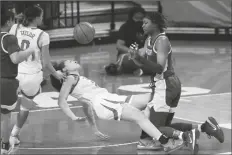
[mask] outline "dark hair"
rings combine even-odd
[[[31,6],[27,8],[26,9],[24,12],[24,17],[23,24],[24,26],[28,26],[30,22],[31,23],[36,17],[39,17],[42,13],[43,12],[42,8],[39,7],[39,6],[33,5],[35,6]]]
[[[147,18],[151,20],[152,22],[152,23],[156,24],[161,32],[165,31],[163,30],[167,28],[166,23],[167,20],[164,16],[164,15],[158,12],[148,12],[147,14],[146,12],[145,18]]]
[[[12,12],[8,10],[4,10],[4,8],[1,8],[1,26],[3,26],[8,22],[6,21],[13,20],[14,20],[14,16],[15,17],[13,12]]]
[[[128,20],[132,20],[132,19],[134,15],[134,14],[139,13],[141,13],[145,15],[146,12],[145,11],[141,6],[135,6],[137,7],[133,7],[129,12],[128,16]]]
[[[50,77],[51,83],[54,88],[58,91],[60,91],[61,87],[62,87],[63,81],[58,80],[58,79],[51,74]],[[62,70],[65,66],[65,61],[61,61],[63,62],[52,62],[52,64],[55,70],[58,71],[58,70],[62,71]]]

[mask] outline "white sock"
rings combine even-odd
[[[201,124],[198,124],[198,129],[201,133],[202,132],[201,128]]]
[[[15,125],[14,125],[13,129],[11,133],[12,136],[16,136],[19,135],[20,131],[21,128],[20,128]]]
[[[178,138],[183,140],[183,136],[182,138],[183,132],[179,132],[181,133],[179,134]]]

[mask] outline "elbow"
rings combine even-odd
[[[17,64],[21,63],[20,62],[16,57],[11,57],[11,59],[12,63]]]

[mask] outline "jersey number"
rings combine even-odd
[[[25,50],[29,48],[30,44],[31,43],[27,40],[22,40],[21,45],[21,50]],[[28,61],[30,58],[30,56],[32,61],[35,60],[35,56],[34,52],[31,56],[30,55],[26,61]]]

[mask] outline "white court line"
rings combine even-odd
[[[226,152],[224,153],[218,153],[221,154],[232,154],[231,152]]]
[[[60,110],[62,108],[56,107],[58,108],[50,108],[35,110],[31,110],[30,113],[37,112],[50,111],[56,110]],[[74,106],[70,107],[70,109],[78,108],[82,108],[82,106]],[[14,113],[19,113],[17,112],[11,112]]]
[[[228,95],[232,93],[230,92],[225,92],[227,93],[223,93],[211,94],[204,94],[198,95],[194,95],[190,96],[192,95],[186,96],[185,96],[180,97],[185,99],[187,98],[191,98],[204,97],[215,96],[219,96]]]
[[[49,148],[22,148],[24,147],[18,149],[22,150],[55,150],[53,149],[57,150],[61,150],[74,149],[83,149],[98,148],[111,147],[115,147],[129,145],[136,144],[139,142],[130,142],[130,143],[114,144],[105,145],[95,146],[78,147],[61,147],[57,148],[59,147]]]

